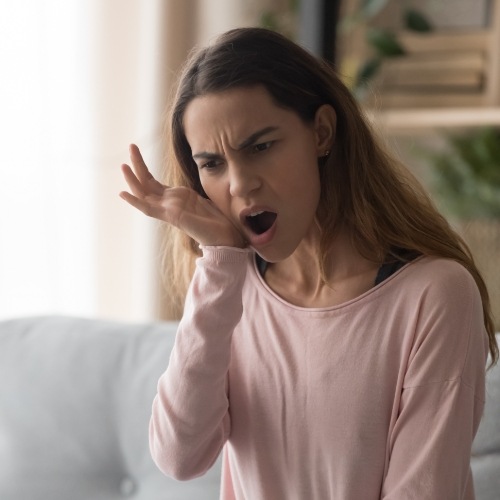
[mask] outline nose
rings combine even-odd
[[[261,180],[255,171],[251,166],[243,164],[232,163],[228,166],[229,186],[229,191],[232,197],[246,198],[249,194],[258,189],[261,185]]]

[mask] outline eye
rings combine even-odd
[[[199,165],[199,170],[204,169],[210,171],[214,170],[220,166],[223,162],[221,161],[223,160],[211,159]]]
[[[267,150],[273,145],[274,141],[270,141],[266,142],[253,145],[251,148],[251,152],[254,153],[259,153]]]

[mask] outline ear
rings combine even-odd
[[[318,157],[324,157],[328,155],[332,148],[335,141],[336,127],[336,113],[334,109],[331,105],[325,104],[320,106],[316,112],[314,122],[314,128],[316,136],[317,152]]]

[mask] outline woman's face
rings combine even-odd
[[[209,198],[226,217],[244,234],[250,245],[268,262],[277,262],[291,255],[303,239],[310,234],[315,225],[315,216],[320,197],[320,186],[318,158],[324,155],[331,143],[325,140],[325,119],[318,115],[332,116],[334,128],[334,111],[328,106],[322,106],[318,112],[315,121],[309,124],[304,122],[295,112],[276,106],[266,88],[259,86],[247,88],[237,88],[196,98],[188,105],[184,117],[184,130],[197,166],[202,187]]]

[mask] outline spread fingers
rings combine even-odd
[[[134,170],[140,182],[144,185],[150,181],[154,178],[148,169],[144,161],[141,153],[139,149],[135,144],[131,144],[129,148],[130,156]]]
[[[146,193],[142,186],[140,181],[132,170],[131,167],[124,163],[121,168],[126,181],[132,192],[136,197],[142,198],[146,196]]]

